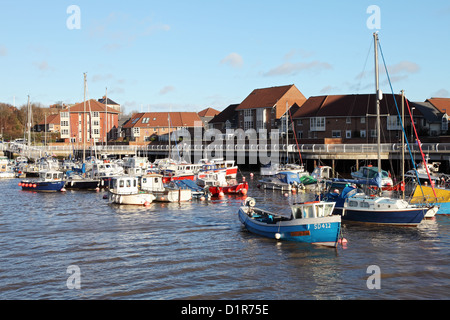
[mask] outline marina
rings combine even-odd
[[[298,300],[450,300],[450,93],[446,76],[448,42],[436,40],[434,50],[408,49],[408,45],[434,37],[442,40],[446,35],[442,23],[450,12],[448,4],[425,5],[388,2],[379,5],[288,2],[287,6],[267,2],[262,5],[231,3],[108,3],[83,2],[66,7],[11,3],[5,6],[3,21],[12,31],[0,42],[0,58],[6,74],[0,106],[0,294],[1,300],[152,300],[156,302],[181,299],[182,307],[165,304],[165,315],[268,315],[272,318],[294,313],[270,302],[292,300],[296,312]],[[407,33],[390,19],[404,12],[412,22]],[[386,57],[380,43],[380,34],[387,45]],[[204,300],[226,301],[221,307]],[[76,62],[66,53],[76,52]],[[40,20],[33,24],[30,14]]]
[[[244,200],[243,196],[230,195],[205,201],[196,200],[180,203],[153,202],[150,206],[135,206],[111,204],[104,198],[105,192],[67,190],[63,193],[43,193],[24,191],[17,185],[18,179],[5,179],[0,181],[2,211],[0,221],[2,231],[0,261],[1,277],[0,298],[6,299],[254,299],[448,299],[450,290],[449,264],[450,232],[450,217],[437,215],[434,219],[422,221],[417,227],[376,226],[342,221],[342,232],[348,243],[334,248],[265,238],[248,232],[240,222],[237,213]],[[286,196],[280,191],[261,189],[256,186],[260,177],[256,171],[252,179],[250,172],[243,172],[249,184],[249,193],[259,206],[273,213],[288,210],[290,205],[297,202],[312,201],[315,195],[307,192],[291,193]],[[366,282],[369,276],[368,266],[378,265],[382,274],[381,290],[368,290]],[[67,267],[77,265],[81,272],[81,290],[67,289]]]

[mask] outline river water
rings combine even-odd
[[[210,201],[169,204],[154,203],[147,207],[136,207],[113,205],[103,198],[104,192],[69,191],[65,193],[35,193],[22,191],[16,179],[0,181],[0,299],[138,299],[161,300],[184,299],[222,300],[229,299],[283,300],[304,299],[450,299],[450,217],[442,216],[423,222],[418,228],[382,227],[342,223],[347,244],[336,249],[267,239],[247,232],[240,223],[236,213],[244,198],[230,196]],[[284,195],[278,191],[261,190],[257,188],[257,175],[252,180],[246,172],[250,186],[248,195],[255,198],[258,206],[272,210],[288,212],[290,202],[311,200],[315,195],[306,193]],[[379,281],[373,278],[380,275]]]

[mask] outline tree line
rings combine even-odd
[[[13,105],[5,103],[0,103],[0,128],[3,135],[3,140],[11,140],[23,137],[26,130],[26,125],[28,116],[27,112],[28,108],[26,104],[19,107],[14,107]],[[32,117],[32,127],[40,123],[44,123],[45,116],[50,114],[51,110],[47,107],[43,107],[40,103],[31,103]]]

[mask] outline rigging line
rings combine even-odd
[[[400,121],[402,129],[408,148],[412,161],[415,171],[417,179],[423,195],[424,195],[418,174],[418,172],[412,155],[411,150],[404,127],[403,121],[401,118],[397,103],[392,86],[387,68],[381,46],[380,42],[379,44],[380,52],[382,57],[386,73],[391,90],[397,111]],[[431,186],[436,199],[437,197],[429,172],[428,168],[426,164],[418,135],[414,124],[412,114],[410,109],[409,104],[407,99],[405,99],[409,114],[411,119],[411,123],[415,133],[420,151],[422,156],[423,162],[425,165],[428,177],[430,181]]]
[[[372,49],[373,41],[370,41],[370,44],[369,49],[367,53],[366,59],[364,64],[363,71],[360,73],[359,78],[359,82],[356,88],[356,92],[358,93],[361,85],[362,79],[363,79],[366,67],[369,56]]]
[[[300,151],[298,142],[295,131],[295,125],[293,121],[293,119],[291,113],[291,108],[288,109],[289,113],[289,116],[291,120],[293,132],[295,139],[297,147],[298,153],[299,153],[300,161],[301,165],[303,165],[302,157]]]

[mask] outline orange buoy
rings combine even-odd
[[[219,193],[219,197],[224,197],[224,193],[222,191],[220,192]]]
[[[18,186],[21,187],[22,185],[21,181],[20,183],[19,181]]]
[[[36,188],[38,186],[35,184],[33,184],[33,188]]]

